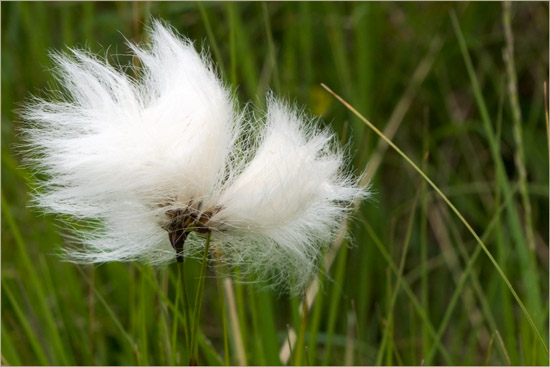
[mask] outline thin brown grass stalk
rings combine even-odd
[[[225,296],[229,311],[229,317],[231,325],[231,330],[233,335],[234,347],[234,351],[236,356],[237,362],[240,366],[247,366],[246,355],[242,338],[242,334],[240,329],[234,293],[233,286],[231,278],[227,277],[223,280]]]
[[[503,3],[503,25],[505,33],[506,48],[503,51],[507,74],[507,86],[509,99],[512,112],[513,122],[513,133],[516,146],[516,151],[514,157],[516,166],[518,170],[521,199],[524,211],[525,228],[527,243],[532,252],[535,248],[535,237],[533,229],[532,210],[529,198],[529,193],[527,183],[527,176],[525,164],[525,155],[523,145],[523,134],[521,113],[517,88],[517,79],[514,55],[514,43],[513,34],[511,26],[511,3],[507,1]]]

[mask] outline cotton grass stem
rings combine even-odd
[[[183,324],[184,334],[186,346],[186,350],[190,353],[191,344],[189,333],[189,329],[191,325],[189,314],[189,303],[187,291],[185,274],[184,267],[184,263],[178,263],[178,278],[181,279],[181,289],[183,298],[182,299],[183,303],[182,304],[184,318],[183,316]]]
[[[180,301],[185,313],[186,315],[188,311],[184,308],[187,306],[184,300],[183,291],[183,277],[182,272],[183,264],[177,264],[178,270],[178,274],[176,286],[175,307],[177,310],[180,305]],[[177,352],[179,348],[177,346],[178,323],[177,316],[174,316],[173,320],[172,331],[172,336],[171,340],[172,346],[172,364],[175,365],[178,363]],[[187,321],[185,317],[183,318],[184,326],[184,334],[186,350],[189,350],[189,346],[187,325]]]
[[[196,294],[193,315],[193,320],[191,328],[191,343],[190,356],[189,365],[198,365],[198,346],[197,337],[198,327],[200,319],[200,314],[204,292],[205,279],[208,256],[210,244],[211,232],[207,232],[206,238],[203,257],[201,270],[198,287]]]
[[[173,313],[175,318],[186,325],[185,313],[189,313],[186,308],[184,313],[180,308],[176,308],[175,304],[172,299],[169,298],[167,294],[159,285],[156,279],[146,272],[144,272],[145,277],[159,298]],[[202,333],[198,333],[197,338],[197,343],[206,358],[206,362],[215,365],[224,365],[222,360],[215,352],[210,341]]]
[[[371,129],[381,138],[387,142],[396,152],[404,158],[406,162],[414,168],[421,176],[436,192],[450,208],[465,226],[485,253],[503,280],[520,307],[529,324],[537,336],[545,351],[547,356],[549,352],[548,348],[541,334],[537,328],[532,318],[507,277],[491,253],[478,235],[461,213],[447,197],[431,179],[399,148],[389,139],[375,126],[340,96],[327,86],[321,82],[322,87],[326,89],[331,94]]]
[[[224,351],[224,365],[230,365],[230,360],[228,334],[227,322],[226,305],[224,292],[223,288],[223,274],[221,273],[217,276],[218,294],[220,305],[221,314],[222,322],[223,335]],[[216,245],[213,249],[213,252],[217,262],[221,264],[221,255]],[[220,267],[220,272],[223,271],[223,267]]]

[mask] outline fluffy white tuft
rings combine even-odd
[[[175,261],[175,254],[167,234],[168,212],[180,210],[199,219],[211,233],[225,263],[239,266],[245,271],[287,286],[291,290],[300,290],[310,279],[322,250],[331,240],[353,200],[367,196],[366,190],[359,188],[355,179],[343,170],[344,154],[337,146],[333,133],[317,128],[314,121],[273,97],[268,97],[268,109],[262,129],[246,129],[242,113],[236,112],[235,101],[214,70],[207,56],[198,54],[189,40],[178,36],[159,22],[154,22],[149,49],[130,44],[142,67],[129,67],[139,77],[133,78],[85,51],[73,50],[71,56],[57,54],[52,57],[58,66],[57,77],[64,91],[54,93],[62,97],[56,101],[33,98],[22,113],[28,125],[24,132],[30,164],[47,177],[35,199],[37,204],[48,211],[95,222],[96,228],[75,232],[83,247],[67,251],[74,261],[97,262],[138,260],[158,264]],[[185,243],[185,256],[192,256],[203,247],[204,238],[192,234]]]
[[[358,188],[355,179],[343,171],[344,156],[335,143],[335,136],[329,132],[320,130],[310,118],[270,96],[266,117],[266,124],[261,141],[252,159],[237,178],[226,188],[217,203],[222,209],[210,220],[218,224],[224,254],[228,255],[228,262],[240,264],[249,271],[260,274],[262,278],[268,277],[277,282],[290,282],[297,291],[310,279],[322,249],[329,244],[349,208],[350,203],[365,196],[367,192]]]

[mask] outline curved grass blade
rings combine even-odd
[[[549,350],[542,335],[536,326],[531,316],[509,280],[493,256],[484,243],[469,223],[460,212],[435,183],[399,148],[389,139],[375,126],[340,96],[333,91],[321,82],[321,86],[327,90],[331,94],[349,110],[361,120],[379,136],[384,140],[400,155],[404,158],[406,162],[414,168],[422,177],[436,192],[450,208],[465,226],[485,253],[508,288],[520,307],[524,315],[543,347],[548,357]]]

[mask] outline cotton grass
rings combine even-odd
[[[24,134],[29,165],[47,176],[35,196],[35,204],[47,211],[97,223],[91,229],[74,231],[80,246],[67,249],[66,254],[73,262],[98,263],[113,261],[141,261],[153,264],[164,264],[199,254],[204,246],[204,234],[209,233],[220,254],[219,261],[293,291],[299,291],[311,279],[322,251],[330,242],[353,201],[368,196],[367,191],[359,187],[355,178],[346,171],[344,155],[331,131],[320,128],[313,118],[271,95],[267,97],[267,113],[240,110],[228,87],[223,84],[206,53],[198,54],[191,41],[178,35],[167,26],[155,21],[150,31],[151,44],[147,47],[129,44],[141,66],[129,65],[127,73],[83,50],[71,50],[69,55],[53,54],[60,90],[51,92],[57,99],[34,98],[25,105],[22,115],[26,123]]]

